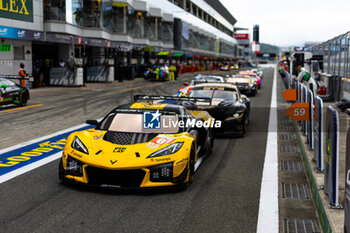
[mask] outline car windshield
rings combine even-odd
[[[236,93],[230,90],[226,90],[210,89],[192,89],[189,94],[189,97],[206,97],[215,99],[219,99],[227,101],[236,101],[237,99]]]
[[[111,113],[101,124],[100,129],[105,130],[118,132],[141,133],[179,133],[178,117],[175,115],[163,115],[162,113],[154,111],[148,111],[143,113]],[[156,115],[159,113],[160,115]]]
[[[0,82],[0,87],[2,85],[13,86],[16,84],[11,81],[6,79],[1,79]]]

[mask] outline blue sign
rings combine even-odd
[[[313,127],[314,141],[314,159],[316,162],[318,172],[319,171],[323,171],[324,169],[324,165],[323,144],[323,101],[318,95],[315,99],[315,104],[314,115],[313,119],[314,119]]]
[[[327,110],[326,117],[326,131],[325,129],[326,137],[326,142],[325,149],[326,153],[325,156],[325,166],[324,187],[324,191],[328,196],[331,207],[340,207],[339,200],[339,121],[338,112],[333,108],[330,105]]]
[[[0,26],[0,38],[12,38],[17,39],[34,40],[38,40],[43,41],[44,39],[44,32],[40,31],[35,31],[23,29],[16,28],[10,27]]]
[[[160,129],[161,127],[161,115],[159,112],[159,110],[155,111],[145,111],[143,114],[143,125],[144,129]]]
[[[314,113],[314,99],[313,92],[310,90],[308,90],[308,100],[310,107],[310,119],[311,120],[307,121],[307,131],[308,139],[309,149],[312,150],[314,149],[314,140],[313,136]]]
[[[65,146],[66,140],[70,134],[76,131],[81,130],[85,130],[93,127],[89,125],[76,130],[73,130],[38,142],[10,151],[0,154],[0,176],[38,161],[48,157],[54,154],[61,152]]]

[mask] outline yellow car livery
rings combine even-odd
[[[96,128],[72,133],[68,138],[64,149],[59,167],[59,178],[64,181],[69,181],[82,184],[107,188],[127,189],[134,188],[149,188],[169,186],[187,185],[192,182],[194,173],[206,156],[211,153],[214,140],[211,130],[204,127],[200,128],[193,124],[199,121],[203,121],[203,117],[210,118],[209,114],[198,111],[192,114],[184,107],[176,104],[137,102],[132,104],[122,105],[112,110],[104,119],[99,122],[92,120],[87,121],[88,124],[96,125]],[[196,118],[193,114],[198,114],[202,118]]]

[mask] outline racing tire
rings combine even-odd
[[[28,101],[28,96],[26,92],[25,91],[21,91],[20,95],[19,96],[19,102],[21,102],[17,105],[22,106],[26,106]]]
[[[251,96],[256,96],[257,94],[257,89],[255,89],[251,92]]]
[[[178,186],[178,190],[181,191],[186,190],[190,185],[193,181],[194,180],[195,160],[195,149],[194,145],[192,145],[191,150],[190,159],[188,165],[188,177],[189,177],[187,182],[182,184]]]
[[[242,123],[242,131],[238,136],[242,138],[245,137],[246,133],[246,129],[249,122],[249,118],[247,114],[244,114],[244,119]]]

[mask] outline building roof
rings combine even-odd
[[[203,0],[206,2],[212,7],[219,13],[228,21],[229,21],[233,26],[237,21],[226,8],[219,0]]]

